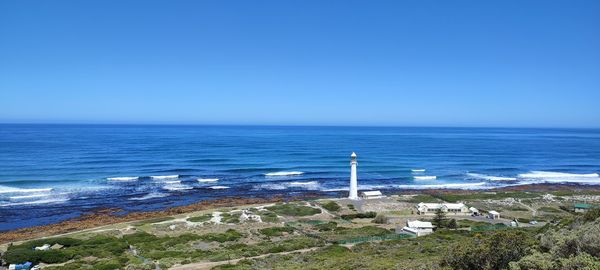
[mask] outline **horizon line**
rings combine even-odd
[[[392,124],[388,125],[378,124],[373,125],[365,124],[271,124],[256,124],[240,123],[236,124],[232,123],[223,123],[219,124],[211,123],[148,123],[136,122],[132,123],[114,122],[101,122],[97,123],[91,122],[0,122],[0,125],[38,125],[73,126],[77,125],[84,126],[201,126],[230,127],[333,127],[353,127],[376,128],[457,128],[503,129],[584,129],[589,130],[600,129],[600,127],[578,127],[556,126],[508,126],[494,125],[486,126],[464,125],[396,125]]]

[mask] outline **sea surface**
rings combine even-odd
[[[0,230],[47,224],[79,216],[97,209],[117,207],[127,211],[154,210],[222,197],[260,197],[277,195],[292,196],[309,192],[340,196],[348,188],[350,154],[354,151],[358,156],[359,190],[382,190],[444,188],[480,189],[532,183],[572,183],[600,185],[600,129],[442,128],[378,127],[284,127],[262,126],[154,126],[132,125],[22,125],[2,124],[0,128]]]

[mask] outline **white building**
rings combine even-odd
[[[469,209],[470,213],[474,215],[479,216],[479,210],[474,207],[470,207]]]
[[[421,202],[416,206],[417,210],[417,213],[421,215],[426,214],[434,214],[439,208],[443,212],[450,214],[461,215],[467,215],[471,214],[468,207],[462,203],[425,203]]]
[[[379,191],[378,190],[374,191],[364,191],[360,193],[362,199],[375,199],[382,198],[386,197]]]
[[[492,210],[493,211],[489,211],[488,214],[488,218],[493,219],[499,219],[500,217],[500,216],[499,212]]]
[[[404,231],[417,235],[415,236],[420,236],[429,234],[433,233],[433,229],[434,227],[431,222],[425,222],[417,220],[413,221],[407,221],[407,226],[403,228],[403,232]]]
[[[350,185],[349,192],[349,196],[348,198],[353,200],[357,200],[359,199],[358,195],[357,182],[357,155],[353,152],[351,155],[351,164],[350,162],[351,168]]]

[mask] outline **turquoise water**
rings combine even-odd
[[[348,185],[350,152],[355,151],[358,155],[359,190],[374,189],[386,190],[416,188],[458,188],[475,189],[543,182],[557,183],[600,184],[600,130],[582,129],[429,128],[339,127],[193,126],[51,125],[6,125],[0,125],[0,230],[50,223],[79,215],[99,208],[116,207],[129,211],[157,209],[227,196],[264,197],[276,195],[295,196],[309,192],[335,196],[342,196]]]

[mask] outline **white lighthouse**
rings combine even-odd
[[[359,199],[358,195],[357,184],[357,155],[353,152],[351,155],[351,161],[350,163],[351,167],[350,184],[349,195],[349,199],[355,200]]]

